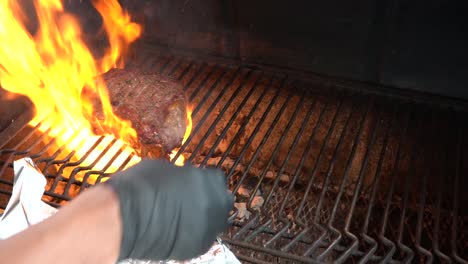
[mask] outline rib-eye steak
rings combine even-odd
[[[133,128],[137,131],[138,142],[130,143],[142,157],[159,158],[181,144],[186,128],[187,123],[186,98],[180,85],[174,81],[160,75],[143,73],[135,69],[114,69],[102,75],[107,86],[112,107],[115,114],[121,118],[131,121]],[[108,128],[102,125],[103,116],[101,104],[99,100],[93,100],[94,108],[93,122],[96,132],[100,134],[110,133],[111,134],[117,134],[112,128]]]

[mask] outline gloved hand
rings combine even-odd
[[[164,260],[168,259],[183,260],[194,258],[206,252],[214,242],[217,235],[227,229],[227,220],[229,212],[232,208],[233,202],[231,195],[227,191],[225,178],[222,172],[212,169],[202,169],[187,165],[183,167],[178,167],[166,161],[156,160],[143,160],[138,164],[122,172],[116,173],[105,183],[112,187],[119,197],[123,231],[119,260],[127,259]]]

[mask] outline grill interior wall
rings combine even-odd
[[[467,258],[466,197],[462,186],[467,186],[468,159],[466,153],[467,114],[462,111],[383,96],[355,92],[338,88],[331,81],[318,84],[288,78],[285,73],[273,73],[254,68],[205,62],[183,57],[164,56],[146,50],[133,63],[148,72],[157,72],[174,77],[183,85],[193,111],[193,133],[178,152],[195,165],[220,167],[226,172],[230,190],[236,193],[236,209],[230,219],[233,225],[223,237],[233,248],[239,257],[246,261],[296,261],[364,259],[377,261],[389,258],[396,260],[419,259],[446,259]],[[13,171],[11,161],[26,156],[31,156],[45,172],[49,182],[44,200],[54,205],[62,204],[96,182],[89,177],[79,178],[77,171],[99,176],[97,182],[106,176],[102,170],[94,171],[81,161],[72,162],[70,153],[60,152],[60,146],[54,146],[52,138],[26,127],[0,150],[1,205],[3,209],[11,193]],[[248,210],[239,209],[243,203]]]

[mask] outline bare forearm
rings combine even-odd
[[[119,253],[120,241],[122,231],[118,199],[110,188],[106,186],[97,186],[82,194],[52,217],[6,240],[0,242],[0,259],[6,260],[10,263],[115,263]]]

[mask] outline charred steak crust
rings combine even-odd
[[[186,105],[187,101],[182,88],[178,83],[166,77],[156,74],[143,73],[137,69],[114,69],[102,75],[107,86],[112,107],[115,114],[121,118],[131,121],[132,125],[137,132],[138,140],[133,147],[139,151],[142,156],[151,156],[156,157],[159,155],[147,155],[149,151],[155,147],[161,147],[163,152],[169,152],[181,144],[186,129],[187,121]],[[95,107],[95,118],[99,119],[98,122],[103,119],[102,110],[100,107]],[[102,132],[107,133],[112,133],[111,129],[101,128]]]

